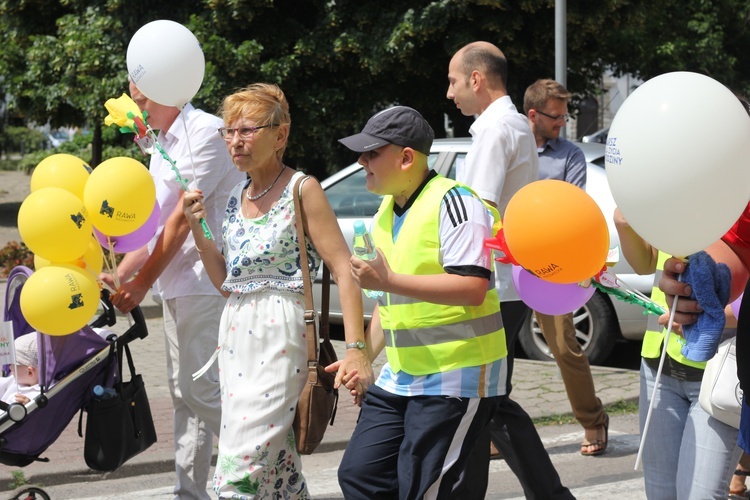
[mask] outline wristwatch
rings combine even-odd
[[[356,341],[358,342],[348,343],[346,345],[346,349],[356,349],[354,348],[361,350],[366,348],[366,343],[362,341]]]

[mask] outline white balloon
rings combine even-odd
[[[127,53],[127,65],[130,78],[142,93],[151,100],[162,105],[182,107],[193,98],[202,84],[205,68],[205,58],[197,39],[190,30],[178,23],[166,20],[157,20],[144,25],[134,34],[129,43]]]
[[[750,200],[750,118],[736,96],[722,84],[706,76],[688,72],[675,72],[658,76],[644,83],[627,98],[615,116],[608,135],[605,160],[607,177],[614,200],[633,229],[650,244],[661,250],[676,256],[685,256],[704,249],[721,238],[740,216]]]

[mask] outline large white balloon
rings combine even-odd
[[[706,76],[688,72],[675,72],[658,76],[644,83],[627,98],[615,116],[608,135],[605,160],[608,180],[614,200],[634,230],[653,246],[672,255],[685,256],[706,248],[721,237],[739,217],[750,200],[750,118],[736,96],[722,84]]]
[[[178,23],[166,20],[158,20],[149,23],[140,28],[130,40],[127,52],[127,65],[130,78],[142,93],[151,100],[162,105],[181,107],[193,98],[202,84],[205,68],[205,58],[197,39],[190,30]]]

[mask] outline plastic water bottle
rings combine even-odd
[[[113,398],[117,396],[117,393],[115,389],[110,387],[104,387],[100,385],[93,386],[93,393],[96,399],[104,400]]]
[[[353,251],[354,255],[363,260],[373,260],[377,258],[377,252],[371,235],[367,230],[363,221],[361,220],[356,220],[353,226],[354,230],[353,245]],[[363,289],[364,294],[369,298],[378,299],[384,292],[371,290]]]

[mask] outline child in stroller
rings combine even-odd
[[[103,339],[93,328],[115,325],[116,317],[107,292],[102,293],[102,313],[88,325],[69,335],[61,336],[50,336],[35,332],[22,316],[20,309],[20,292],[24,284],[33,271],[20,265],[11,271],[6,285],[4,321],[12,323],[14,337],[35,335],[38,348],[38,363],[39,393],[26,404],[11,404],[8,412],[0,412],[0,463],[11,466],[24,467],[35,461],[49,461],[40,456],[56,440],[76,414],[90,402],[94,385],[112,386],[117,372],[117,363],[114,349],[117,344],[126,344],[137,338],[145,338],[148,334],[144,317],[139,307],[131,312],[133,324],[124,334]]]
[[[40,394],[36,337],[35,331],[16,338],[14,342],[15,364],[11,365],[11,376],[0,378],[0,410],[7,411],[11,403],[18,403],[24,405],[30,402],[30,399]]]

